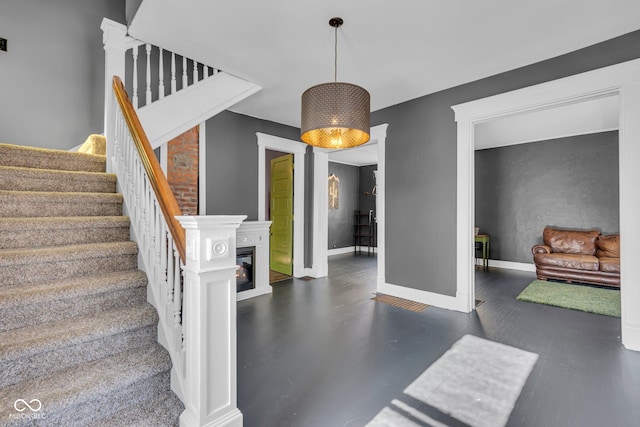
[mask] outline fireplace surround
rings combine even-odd
[[[273,292],[269,282],[269,229],[272,221],[244,221],[237,230],[236,236],[236,257],[238,268],[236,275],[237,283],[237,299],[238,301]],[[248,265],[251,258],[251,270]]]

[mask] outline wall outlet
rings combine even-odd
[[[1,38],[0,39],[0,51],[7,51],[7,39]]]

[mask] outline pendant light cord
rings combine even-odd
[[[338,46],[337,41],[337,34],[338,28],[336,25],[334,33],[334,82],[337,82],[337,63],[338,57],[337,50]]]

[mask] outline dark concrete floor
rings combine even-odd
[[[471,334],[536,353],[540,356],[511,415],[508,426],[640,426],[640,353],[625,350],[620,343],[620,319],[518,301],[514,299],[534,277],[533,273],[494,269],[476,272],[476,297],[484,302],[474,313],[466,314],[430,307],[418,313],[370,301],[375,288],[376,257],[343,255],[330,258],[328,278],[309,280],[293,279],[273,284],[274,294],[238,302],[238,404],[247,427],[296,426],[306,427],[363,426],[394,399],[406,400],[403,390],[465,334]],[[420,406],[425,414],[452,427],[464,425],[433,408]]]

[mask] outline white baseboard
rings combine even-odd
[[[489,266],[492,267],[508,269],[523,271],[534,272],[536,271],[535,264],[523,263],[507,261],[489,259],[488,262]]]
[[[356,252],[354,245],[349,247],[348,247],[329,249],[327,252],[328,256],[338,255],[341,254],[352,253]],[[377,253],[378,252],[377,247],[373,247],[373,253]],[[363,247],[362,252],[366,252],[367,248],[368,247]]]
[[[340,254],[351,253],[355,250],[353,246],[349,247],[348,247],[329,249],[327,252],[328,256],[338,255]]]
[[[457,311],[467,312],[464,307],[461,307],[461,299],[456,297],[439,294],[400,286],[387,283],[378,283],[377,292],[426,304],[436,307]]]
[[[266,294],[272,293],[272,287],[269,285],[265,287],[256,288],[236,293],[237,296],[236,301],[240,301],[255,297]]]
[[[622,344],[626,349],[636,351],[640,351],[640,325],[627,324],[623,322],[622,327]]]

